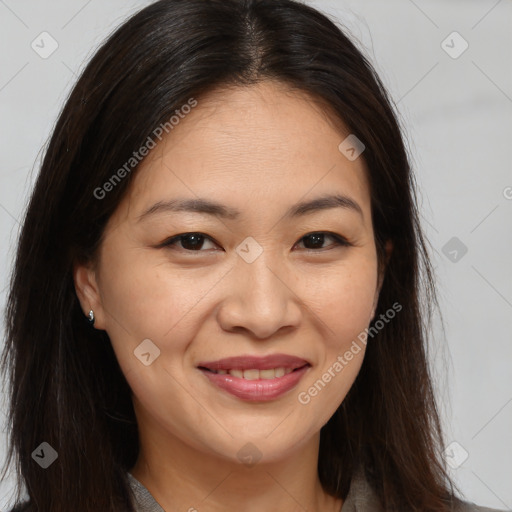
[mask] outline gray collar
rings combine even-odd
[[[130,484],[135,496],[135,502],[134,504],[136,512],[165,512],[164,510],[156,501],[144,485],[140,482],[128,471],[128,476]]]

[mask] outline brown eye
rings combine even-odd
[[[182,249],[186,251],[190,251],[201,252],[205,243],[209,242],[214,243],[211,238],[204,234],[200,233],[186,233],[177,235],[166,241],[161,244],[160,247],[175,248]],[[177,246],[181,243],[181,247]]]
[[[333,233],[325,232],[315,232],[307,235],[302,238],[300,242],[304,242],[305,248],[309,250],[325,249],[334,246],[348,246],[351,244],[342,237]],[[327,246],[323,246],[326,239],[334,240],[334,243],[332,243]]]

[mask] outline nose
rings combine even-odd
[[[268,260],[264,252],[254,262],[248,263],[241,259],[237,263],[231,274],[225,297],[218,311],[218,322],[225,331],[234,332],[249,331],[252,337],[263,339],[269,338],[280,330],[290,330],[299,326],[302,316],[301,302],[296,291],[288,284],[292,281],[290,272]]]

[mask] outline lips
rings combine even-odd
[[[248,370],[276,370],[283,369],[292,371],[310,364],[307,360],[298,357],[285,354],[274,354],[261,357],[247,355],[225,358],[214,361],[199,362],[197,368],[218,372],[219,370],[229,372],[233,370],[243,371]]]
[[[240,399],[248,401],[269,401],[277,399],[294,388],[309,370],[311,364],[304,359],[294,356],[283,354],[275,354],[261,357],[247,355],[220,359],[215,361],[200,362],[197,367],[207,379],[215,387]]]

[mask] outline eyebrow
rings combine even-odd
[[[158,213],[169,212],[192,212],[217,216],[227,219],[234,220],[238,218],[241,214],[239,210],[205,198],[197,198],[191,199],[177,198],[170,200],[157,202],[136,218],[138,222],[148,217]],[[311,200],[298,203],[292,206],[284,215],[285,218],[294,218],[320,211],[335,208],[341,208],[358,213],[362,217],[364,218],[362,209],[358,203],[349,197],[338,194],[333,195],[325,195]]]

